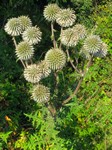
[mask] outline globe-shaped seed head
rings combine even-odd
[[[23,31],[27,29],[27,28],[32,26],[32,23],[29,17],[25,16],[22,16],[18,17],[18,18],[21,24]]]
[[[27,41],[23,41],[19,43],[16,48],[16,54],[18,58],[18,59],[23,60],[27,60],[31,58],[32,58],[32,57],[34,54],[34,49],[32,45],[30,45]]]
[[[76,17],[75,12],[71,9],[67,8],[69,9],[62,9],[57,13],[56,17],[56,21],[60,26],[65,27],[69,27],[73,25],[76,19]]]
[[[85,38],[85,37],[87,33],[86,34],[86,29],[84,25],[78,24],[76,24],[73,28],[74,34],[76,34],[78,36],[79,40]]]
[[[23,40],[29,42],[31,44],[38,44],[41,40],[42,33],[38,27],[28,27],[23,33],[22,38],[23,36]]]
[[[48,76],[51,72],[51,70],[47,61],[44,60],[42,61],[39,63],[38,62],[38,67],[39,67],[43,75],[42,78],[44,78]]]
[[[61,50],[57,48],[53,48],[51,49],[47,52],[45,56],[45,60],[48,62],[49,66],[52,70],[62,69],[65,65],[66,61],[66,54]]]
[[[59,11],[60,9],[57,4],[50,4],[46,6],[44,10],[44,16],[46,20],[51,21],[55,21],[56,19],[56,15]]]
[[[10,19],[9,19],[5,26],[5,28],[4,28],[7,33],[12,36],[17,36],[21,34],[23,29],[22,30],[22,26],[18,18],[12,18]]]
[[[95,35],[90,35],[92,36],[87,37],[84,42],[84,49],[86,49],[89,53],[93,54],[99,51],[101,47],[102,42],[99,36]]]
[[[33,64],[26,67],[28,68],[25,68],[24,73],[24,78],[29,82],[34,83],[38,83],[41,79],[43,75],[41,69],[37,66],[39,65]]]
[[[102,42],[100,50],[93,55],[96,57],[105,57],[107,55],[108,49],[107,44],[106,44]]]
[[[79,39],[77,34],[75,34],[73,29],[71,28],[67,28],[69,29],[62,30],[61,34],[60,35],[60,39],[62,44],[69,47],[73,47],[77,45],[75,44],[77,44]]]
[[[49,88],[43,85],[39,84],[35,86],[34,87],[32,91],[32,99],[37,102],[42,103],[44,103],[50,100],[50,92]]]

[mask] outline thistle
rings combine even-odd
[[[28,60],[28,59],[32,58],[32,57],[34,53],[34,49],[32,45],[30,45],[27,41],[23,41],[19,43],[16,48],[16,54],[18,58],[18,59],[23,60]]]
[[[44,103],[50,100],[50,93],[49,88],[44,86],[44,85],[39,84],[35,86],[34,87],[32,91],[32,99],[37,102],[42,103]]]
[[[5,28],[4,28],[7,33],[12,36],[17,36],[21,34],[23,30],[22,26],[18,18],[13,18],[9,19],[5,26]]]
[[[92,54],[96,53],[100,50],[102,42],[99,36],[95,35],[90,35],[92,36],[87,37],[85,41],[84,42],[84,49],[88,51],[88,52]]]
[[[24,73],[24,78],[29,82],[34,83],[38,83],[41,79],[43,75],[41,70],[38,65],[34,64],[32,65],[27,66],[27,68],[25,68]]]
[[[51,21],[55,21],[56,17],[56,15],[59,11],[60,9],[57,4],[50,4],[46,6],[44,10],[44,18],[45,16],[46,20]]]
[[[25,16],[21,16],[19,17],[18,18],[19,22],[20,21],[23,31],[27,29],[28,27],[32,26],[32,23],[29,17]]]
[[[56,17],[56,21],[60,26],[65,27],[69,27],[73,25],[76,19],[76,17],[75,12],[71,9],[67,8],[69,9],[62,9],[57,13]]]
[[[31,44],[38,44],[41,40],[42,33],[38,27],[29,27],[23,32],[22,36],[24,41],[26,41],[30,43]]]
[[[51,48],[46,54],[45,59],[48,63],[50,68],[53,70],[61,69],[65,66],[66,60],[66,54],[61,50],[57,48]]]
[[[61,43],[66,46],[71,47],[76,46],[76,44],[77,44],[79,39],[78,35],[74,33],[73,28],[67,28],[69,29],[62,30],[60,37]]]

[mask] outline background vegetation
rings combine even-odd
[[[0,150],[11,150],[15,149],[26,150],[112,150],[112,76],[112,68],[111,70],[112,62],[112,2],[108,0],[104,0],[100,1],[96,0],[48,0],[43,1],[39,0],[1,0],[0,5],[0,53]],[[43,34],[43,39],[40,45],[36,49],[36,53],[35,60],[43,58],[45,53],[51,46],[49,24],[45,20],[43,16],[43,10],[46,4],[56,2],[60,6],[64,8],[69,7],[73,8],[76,12],[77,18],[77,22],[84,24],[87,27],[92,28],[96,27],[95,33],[100,35],[104,42],[108,43],[108,54],[106,58],[101,58],[95,59],[93,64],[81,85],[81,87],[77,95],[57,113],[55,118],[52,118],[46,107],[37,104],[31,100],[29,92],[30,84],[25,81],[23,77],[23,70],[20,63],[16,61],[12,39],[5,33],[4,26],[8,19],[12,17],[17,17],[21,15],[28,15],[32,20],[32,22],[40,27]],[[69,95],[73,89],[72,85],[76,82],[76,74],[71,67],[69,63],[59,76],[60,83],[58,88],[61,92],[58,96],[54,94],[51,98],[56,100],[59,104],[66,90]],[[50,77],[49,84],[54,80]]]

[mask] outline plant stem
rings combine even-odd
[[[51,22],[51,40],[52,38],[54,48],[56,48],[56,42],[54,32],[54,24],[55,23]]]
[[[64,105],[70,101],[74,96],[75,95],[76,95],[80,87],[83,80],[85,76],[88,71],[89,67],[91,66],[92,60],[92,56],[88,62],[86,69],[83,71],[82,76],[79,81],[76,88],[73,93],[73,94],[69,96],[66,100],[63,101],[62,105]]]

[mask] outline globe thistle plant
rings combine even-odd
[[[29,17],[25,16],[22,16],[18,17],[18,18],[21,24],[23,31],[27,29],[28,27],[32,26],[32,23]]]
[[[46,20],[54,22],[52,21],[55,21],[56,17],[56,15],[59,11],[60,9],[57,4],[50,4],[46,6],[44,10],[44,18],[45,16]]]
[[[76,19],[76,17],[75,12],[71,9],[67,8],[69,9],[62,9],[57,13],[56,18],[56,22],[62,27],[69,27],[73,25]]]
[[[22,37],[24,38],[22,39],[30,43],[31,44],[38,44],[41,40],[42,33],[38,27],[28,27],[23,33]]]
[[[32,99],[37,102],[42,103],[44,103],[50,100],[50,92],[49,88],[43,85],[39,84],[38,84],[35,86],[34,87],[32,91]]]
[[[90,35],[92,36],[87,37],[85,41],[84,42],[84,49],[86,49],[89,53],[93,54],[98,52],[100,50],[102,42],[99,36],[95,35]]]
[[[74,33],[73,28],[67,28],[69,29],[62,30],[60,37],[61,43],[66,46],[71,47],[76,46],[76,44],[77,44],[79,39],[77,34]]]
[[[51,48],[46,54],[45,59],[48,63],[50,68],[54,70],[61,69],[65,66],[66,60],[66,54],[61,50],[57,48]]]
[[[39,67],[43,75],[42,78],[44,78],[48,76],[51,72],[51,70],[47,61],[44,60],[42,61],[39,63],[38,62],[38,67]]]
[[[27,68],[25,68],[24,73],[24,78],[29,82],[34,83],[38,83],[41,79],[43,75],[41,70],[38,65],[34,64],[27,66]]]
[[[28,60],[28,59],[32,58],[32,57],[34,53],[34,49],[32,45],[30,45],[27,41],[23,41],[19,43],[16,48],[16,54],[18,58],[18,59],[23,60]]]
[[[21,34],[23,30],[22,26],[18,18],[12,18],[10,19],[9,19],[5,26],[5,30],[9,35],[13,36],[17,36]]]
[[[86,31],[85,26],[80,24],[76,24],[73,28],[74,34],[76,34],[78,36],[79,40],[85,38],[86,34],[87,34]]]

